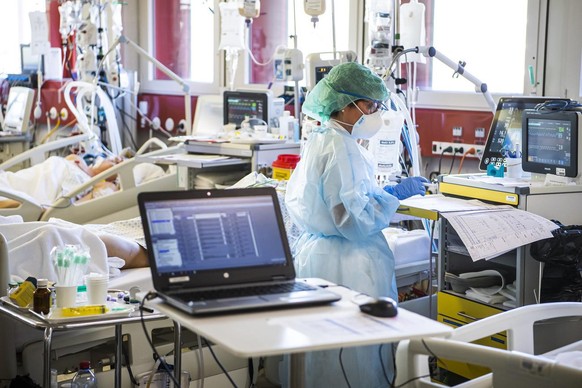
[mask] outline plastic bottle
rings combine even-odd
[[[89,361],[80,361],[79,371],[75,375],[72,380],[71,388],[89,388],[98,387],[96,378],[94,374],[91,370]]]
[[[289,141],[293,141],[294,135],[294,116],[290,115],[290,111],[284,111],[282,116],[279,119],[279,131],[280,135],[286,136]]]
[[[315,27],[317,22],[320,21],[318,17],[324,13],[326,8],[326,4],[325,0],[304,0],[304,10],[306,14],[312,16],[311,21]]]
[[[51,305],[51,292],[48,287],[48,279],[37,279],[37,287],[33,295],[33,311],[40,314],[49,314]]]

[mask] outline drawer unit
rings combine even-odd
[[[456,328],[483,318],[502,312],[503,310],[484,304],[469,300],[459,296],[445,292],[438,292],[438,321]],[[489,369],[479,366],[449,360],[439,361],[438,366],[449,371],[466,378],[472,379],[490,372]],[[506,334],[503,332],[492,336],[488,336],[474,342],[474,343],[502,349],[506,349]]]

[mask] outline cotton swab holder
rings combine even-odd
[[[77,245],[66,245],[63,247],[54,247],[51,252],[51,256],[57,277],[57,282],[55,283],[59,286],[76,286],[81,285],[90,260],[90,256],[87,248],[81,247]]]

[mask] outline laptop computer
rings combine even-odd
[[[143,192],[137,195],[154,287],[159,296],[168,303],[192,315],[200,315],[233,312],[237,311],[325,304],[339,300],[340,296],[324,288],[311,286],[297,279],[275,188],[246,188],[244,189],[175,191],[163,192]]]

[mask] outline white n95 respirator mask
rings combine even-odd
[[[372,137],[377,134],[380,129],[382,128],[383,122],[380,110],[375,112],[367,115],[363,114],[354,125],[351,133],[352,137],[360,139],[368,139]]]

